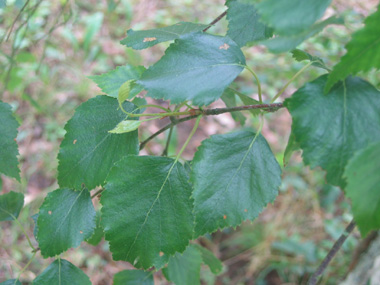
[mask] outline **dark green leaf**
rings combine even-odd
[[[0,172],[8,176],[15,178],[20,182],[20,177],[17,158],[18,152],[18,148],[16,140],[17,133],[17,129],[19,125],[15,118],[13,117],[11,107],[9,104],[0,101],[0,120],[1,124],[0,129]]]
[[[122,44],[135,49],[144,49],[155,45],[162,42],[174,40],[180,38],[181,35],[184,35],[189,33],[201,31],[207,27],[207,25],[198,24],[187,22],[180,22],[176,24],[171,26],[156,29],[137,31],[131,29],[127,31],[127,37],[120,42]]]
[[[221,98],[225,104],[228,108],[237,106],[236,101],[235,93],[230,89],[226,89],[223,94]],[[246,117],[240,112],[231,112],[231,116],[232,116],[234,120],[240,122],[241,125],[244,125],[246,120]]]
[[[346,46],[347,53],[342,57],[340,62],[334,67],[328,79],[326,86],[326,91],[330,90],[331,88],[336,82],[345,78],[351,74],[356,74],[361,71],[367,72],[372,68],[380,69],[380,5],[377,11],[365,19],[365,27],[364,27],[352,35],[352,39]]]
[[[379,173],[380,167],[380,141],[356,153],[354,157],[349,161],[345,170],[344,175],[347,181],[346,194],[352,201],[352,208],[354,215],[354,219],[363,237],[367,235],[372,230],[376,230],[380,228],[380,193],[379,189],[380,183],[380,177]]]
[[[197,244],[193,244],[192,246],[198,250],[199,250],[202,256],[202,259],[205,264],[208,265],[213,274],[219,274],[222,272],[223,266],[222,262],[216,257],[215,256],[212,252],[205,248]]]
[[[177,253],[169,259],[168,266],[162,270],[167,280],[171,281],[179,285],[195,285],[200,284],[200,269],[202,262],[202,257],[200,251],[193,246],[189,246],[182,254]]]
[[[227,19],[229,22],[227,35],[233,40],[240,46],[245,46],[249,42],[261,40],[271,37],[273,34],[272,29],[263,24],[259,22],[260,17],[257,12],[254,6],[250,4],[239,2],[241,1],[229,1],[225,4],[228,6],[227,15]]]
[[[7,280],[5,281],[0,283],[0,285],[21,285],[21,282],[19,280],[15,279],[9,279],[11,280]]]
[[[100,212],[97,212],[96,215],[96,225],[95,229],[90,237],[86,239],[86,242],[94,246],[98,245],[102,239],[104,235],[104,231],[103,227],[101,223],[101,216]]]
[[[310,27],[319,19],[323,16],[325,10],[330,4],[331,0],[289,0],[285,1],[271,0],[264,0],[259,3],[256,6],[263,22],[274,28],[276,34],[285,35],[294,35],[302,32]]]
[[[283,162],[284,166],[286,166],[288,164],[291,157],[294,151],[296,151],[300,149],[300,145],[299,144],[296,140],[296,138],[293,132],[291,132],[289,137],[287,146],[284,153]]]
[[[291,50],[292,56],[295,60],[300,62],[306,60],[313,62],[312,65],[326,70],[329,71],[330,71],[330,69],[326,67],[326,66],[324,62],[321,58],[314,56],[304,51],[297,49]]]
[[[114,275],[114,281],[113,285],[154,285],[153,274],[153,272],[148,272],[141,270],[124,270]]]
[[[274,38],[262,41],[260,43],[265,45],[271,52],[275,53],[279,53],[289,51],[293,49],[307,39],[315,35],[323,30],[327,26],[333,24],[343,24],[343,19],[333,16],[325,20],[317,23],[312,26],[308,29],[298,34],[289,36],[278,36]],[[314,1],[317,2],[319,1]]]
[[[135,267],[148,269],[152,266],[160,269],[175,252],[183,252],[192,236],[193,226],[193,201],[190,197],[192,188],[188,181],[188,177],[183,167],[179,162],[173,165],[174,159],[162,157],[138,156],[128,156],[117,162],[107,178],[106,190],[102,194],[101,200],[102,206],[102,221],[105,233],[105,237],[110,243],[110,247],[114,260],[125,260],[131,262]]]
[[[21,193],[19,193],[11,191],[11,192],[1,195],[0,196],[0,221],[9,221],[13,220],[17,218],[24,204],[24,195]]]
[[[80,191],[76,191],[69,189],[57,189],[47,195],[40,209],[37,221],[38,229],[38,241],[42,256],[46,258],[55,256],[65,251],[70,248],[79,246],[81,242],[90,237],[94,231],[95,227],[95,217],[96,213],[91,200],[89,191],[86,188]]]
[[[245,58],[237,44],[229,38],[200,33],[194,33],[183,36],[170,45],[165,54],[161,59],[147,70],[137,82],[149,91],[148,96],[155,98],[170,100],[172,104],[180,103],[187,100],[192,100],[194,105],[207,105],[220,98],[224,90],[235,78],[243,69],[245,64]]]
[[[262,136],[249,131],[241,131],[234,133],[214,136],[202,142],[193,160],[191,180],[194,185],[194,209],[196,217],[195,237],[215,231],[220,228],[239,225],[244,220],[256,218],[263,209],[269,202],[273,202],[278,193],[278,189],[281,183],[281,170],[266,141]]]
[[[87,284],[91,285],[91,281],[88,277],[83,271],[66,260],[62,259],[57,259],[52,263],[38,276],[34,279],[33,284],[38,285],[87,285]]]
[[[126,116],[118,107],[118,103],[116,99],[105,96],[98,96],[89,100],[78,107],[74,115],[65,126],[66,134],[61,146],[58,158],[59,162],[58,171],[58,182],[61,187],[70,187],[78,190],[82,188],[83,182],[88,189],[92,189],[99,185],[103,185],[106,177],[111,167],[123,156],[138,153],[138,140],[137,131],[123,134],[112,134],[108,132],[114,128],[120,121],[124,120]],[[135,105],[129,102],[124,102],[123,104],[125,111],[132,112],[136,109]]]
[[[380,92],[367,82],[357,77],[348,77],[345,81],[338,84],[325,96],[324,91],[327,80],[327,74],[305,85],[295,92],[290,99],[285,100],[284,104],[291,113],[293,121],[292,130],[303,151],[304,162],[312,168],[319,166],[327,171],[326,179],[328,183],[345,188],[345,182],[342,176],[347,162],[355,152],[365,147],[370,143],[380,140]]]
[[[123,66],[118,66],[116,69],[109,72],[101,75],[89,76],[89,78],[93,80],[102,90],[106,94],[112,97],[117,98],[118,96],[119,90],[122,84],[129,80],[136,80],[140,78],[142,73],[145,71],[145,68],[141,66],[136,67],[131,65],[127,65]],[[130,97],[134,96],[141,92],[143,88],[139,84],[134,84],[134,85],[130,92]]]

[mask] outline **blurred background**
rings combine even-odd
[[[65,134],[64,125],[81,103],[102,92],[87,76],[108,72],[120,65],[128,64],[149,66],[161,57],[169,43],[163,43],[142,51],[135,51],[120,44],[128,29],[150,29],[174,24],[180,21],[209,23],[226,9],[223,0],[195,1],[191,0],[93,0],[85,1],[63,0],[0,0],[0,100],[11,104],[20,125],[17,141],[20,153],[21,183],[4,176],[0,177],[1,194],[13,191],[25,192],[26,204],[19,217],[34,244],[32,215],[36,213],[47,193],[58,188],[56,180],[57,158],[60,143]],[[215,277],[206,267],[201,273],[202,284],[303,284],[314,271],[352,218],[350,204],[340,189],[325,184],[324,173],[319,169],[311,170],[303,165],[300,153],[295,153],[287,166],[283,168],[283,155],[290,132],[291,120],[286,108],[267,115],[263,132],[283,170],[283,181],[278,198],[253,223],[246,222],[236,229],[226,229],[200,239],[202,243],[224,262],[224,272]],[[328,66],[334,65],[345,52],[344,45],[349,41],[351,33],[361,27],[363,18],[375,10],[378,1],[334,0],[326,15],[339,14],[345,17],[345,26],[331,26],[315,37],[301,44],[299,48],[324,59]],[[248,65],[253,68],[261,80],[265,99],[272,97],[305,64],[294,61],[289,53],[272,55],[262,45],[243,49]],[[83,243],[78,249],[72,249],[61,255],[84,271],[94,284],[111,284],[113,275],[121,270],[133,268],[128,262],[112,261],[108,243],[102,240],[96,247]],[[16,277],[32,255],[26,239],[15,223],[2,222],[0,234],[0,282]],[[241,122],[245,120],[245,127],[257,127],[257,119],[250,117],[249,113],[242,113],[236,122],[230,114],[204,118],[183,157],[190,160],[201,141],[213,134],[229,132],[242,127]],[[360,235],[356,231],[348,239],[327,270],[321,284],[337,284],[347,276],[355,249],[360,242]],[[174,129],[168,155],[173,155],[183,143],[194,123],[189,121],[179,125]],[[52,259],[44,259],[38,254],[21,278],[26,282],[31,281],[51,263]],[[257,99],[257,88],[248,72],[244,72],[235,80],[236,88]],[[306,82],[319,76],[324,71],[310,68],[283,93],[281,101]],[[164,149],[168,133],[159,136],[148,144],[142,154],[160,155]],[[166,124],[165,119],[142,124],[138,134],[142,140]],[[226,33],[228,23],[224,18],[208,31],[222,36]],[[380,87],[380,75],[371,71],[364,76],[375,86]],[[155,276],[156,284],[167,284],[159,271]],[[224,103],[220,100],[209,107],[224,107]],[[147,101],[168,106],[166,102],[149,100]],[[98,210],[100,202],[94,201]]]

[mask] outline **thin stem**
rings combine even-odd
[[[30,0],[27,0],[23,6],[20,10],[18,14],[12,23],[12,24],[9,31],[7,36],[5,40],[6,41],[8,41],[13,29],[15,24],[28,4]]]
[[[240,106],[228,108],[220,108],[200,110],[200,109],[196,110],[192,110],[196,115],[189,116],[179,119],[173,119],[171,123],[162,128],[142,142],[140,144],[140,150],[143,149],[148,142],[171,127],[183,122],[196,118],[199,114],[205,116],[213,115],[217,115],[229,112],[243,111],[247,110],[256,109],[263,109],[269,111],[275,111],[279,109],[284,107],[282,103],[275,103],[271,104],[262,104],[252,105]]]
[[[32,244],[30,239],[25,230],[25,229],[19,221],[14,215],[10,214],[16,223],[20,228],[25,236],[27,240],[29,245],[32,249],[34,251],[36,250]]]
[[[175,160],[174,164],[178,161],[181,155],[187,146],[190,141],[192,137],[196,131],[199,125],[199,123],[202,117],[202,115],[200,115],[198,116],[193,128],[184,144],[181,149],[177,155],[176,159]]]
[[[161,156],[167,156],[168,154],[168,150],[170,143],[173,131],[174,126],[170,127],[170,128],[168,136],[164,150]]]
[[[346,228],[345,230],[339,238],[334,244],[333,246],[325,258],[320,265],[317,270],[312,276],[308,282],[308,285],[313,285],[317,284],[317,283],[319,276],[323,274],[329,264],[336,254],[340,249],[343,244],[355,227],[355,223],[353,219]]]
[[[275,102],[275,101],[295,79],[301,74],[310,66],[315,62],[312,61],[307,64],[294,75],[285,85],[272,99],[270,102],[271,103]]]
[[[225,11],[216,18],[204,29],[203,28],[203,32],[205,32],[214,25],[218,22],[227,14],[227,10]]]
[[[21,276],[22,273],[29,267],[31,263],[34,259],[37,253],[37,251],[35,251],[30,259],[23,269],[22,269],[18,275],[16,280],[14,284],[16,284],[17,280],[19,280]]]
[[[258,92],[259,102],[262,103],[263,101],[262,102],[262,97],[261,84],[259,79],[255,72],[248,66],[246,65],[245,67],[254,77],[257,83],[258,87]]]
[[[106,189],[102,188],[100,189],[94,193],[91,197],[91,199],[92,199],[97,196],[101,194],[101,193]]]
[[[146,104],[148,105],[144,105],[138,106],[137,110],[138,109],[147,108],[149,107],[154,108],[158,108],[165,111],[166,112],[170,112],[171,110],[162,106],[158,105]]]

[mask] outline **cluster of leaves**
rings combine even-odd
[[[135,49],[147,48],[161,42],[174,40],[160,60],[148,68],[125,65],[105,74],[92,77],[106,95],[97,96],[80,105],[65,127],[66,134],[59,151],[58,181],[60,188],[48,194],[35,218],[36,222],[35,233],[39,248],[32,247],[35,254],[39,249],[43,258],[54,257],[84,241],[96,245],[105,233],[114,260],[126,260],[139,269],[162,269],[167,279],[178,284],[199,284],[200,265],[205,262],[216,275],[222,271],[222,264],[210,251],[190,241],[204,235],[226,227],[235,227],[245,220],[254,220],[267,204],[275,200],[281,181],[281,169],[260,130],[245,130],[213,136],[203,141],[191,163],[181,164],[179,159],[185,145],[175,159],[156,156],[139,156],[138,118],[144,116],[159,118],[166,116],[187,115],[192,118],[198,116],[196,127],[203,113],[202,109],[179,111],[183,107],[203,107],[221,98],[230,106],[236,106],[235,95],[248,105],[263,104],[259,87],[259,101],[228,88],[245,67],[255,74],[247,65],[241,47],[262,43],[273,52],[292,51],[298,44],[322,30],[326,25],[341,23],[340,19],[334,17],[318,22],[331,0],[289,0],[285,1],[265,0],[258,4],[242,0],[230,0],[226,2],[229,25],[226,37],[206,33],[208,26],[182,22],[169,27],[144,31],[129,30],[122,44]],[[308,60],[310,65],[323,68],[329,72],[297,90],[284,104],[291,114],[293,121],[291,134],[285,154],[286,161],[294,150],[302,148],[304,163],[313,167],[319,166],[326,170],[327,183],[341,187],[352,200],[354,216],[364,237],[370,230],[380,228],[380,195],[377,191],[379,162],[369,160],[380,153],[380,92],[365,80],[348,75],[378,67],[380,14],[379,10],[366,19],[364,28],[354,34],[347,47],[347,53],[331,72],[320,59],[298,50],[292,52],[296,60]],[[18,124],[12,115],[10,105],[0,102],[0,115],[2,126],[0,130],[0,172],[19,180],[16,137]],[[35,284],[52,284],[58,280],[62,283],[89,284],[89,279],[83,272],[68,261],[58,258],[35,279]],[[11,192],[0,196],[0,220],[16,220],[23,205],[23,194]],[[146,106],[143,99],[135,96],[144,89],[149,97],[168,100],[175,105],[173,110],[167,109],[165,113],[145,114],[141,112]],[[152,271],[128,270],[115,275],[113,284],[126,284],[130,281],[153,284]],[[97,214],[89,191],[101,186],[101,210]]]

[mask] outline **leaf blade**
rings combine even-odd
[[[1,195],[0,196],[0,221],[9,221],[13,220],[17,218],[24,204],[24,195],[21,193],[11,191],[11,192]]]

